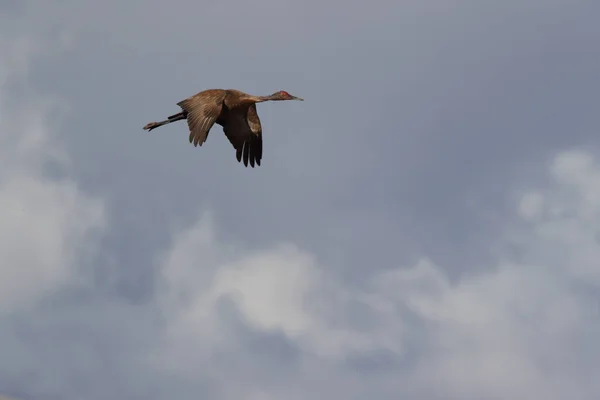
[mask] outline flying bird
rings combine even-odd
[[[161,126],[186,119],[189,129],[189,142],[196,146],[201,146],[206,141],[209,131],[215,123],[222,126],[224,132],[236,151],[236,157],[239,163],[242,160],[247,168],[249,162],[252,168],[256,165],[260,166],[262,155],[262,126],[256,110],[256,103],[271,101],[296,100],[302,101],[304,99],[290,95],[287,91],[279,91],[267,96],[255,96],[233,89],[209,89],[198,93],[176,104],[181,107],[182,112],[170,116],[164,121],[147,123],[142,129],[150,131]]]

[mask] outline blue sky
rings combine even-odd
[[[597,399],[600,350],[595,344],[600,330],[600,191],[598,44],[598,1],[535,0],[481,1],[273,1],[61,1],[0,1],[0,323],[0,392],[22,400],[133,398],[160,399],[431,399]],[[256,95],[286,90],[306,101],[261,104],[258,108],[264,131],[263,164],[257,169],[244,168],[218,126],[200,149],[189,145],[183,121],[148,133],[141,127],[179,111],[176,102],[207,88],[236,88]]]

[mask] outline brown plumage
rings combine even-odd
[[[143,129],[148,131],[173,122],[186,119],[189,127],[189,141],[195,146],[201,146],[206,141],[209,131],[215,123],[222,126],[224,132],[236,151],[236,157],[239,162],[243,161],[246,168],[250,162],[251,167],[260,166],[262,155],[262,126],[256,110],[256,103],[268,101],[297,100],[304,100],[281,90],[269,96],[253,96],[237,90],[210,89],[198,93],[176,104],[184,111],[169,117],[164,121],[148,123]]]

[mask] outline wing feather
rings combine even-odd
[[[225,91],[216,89],[202,92],[189,98],[177,103],[187,114],[187,121],[190,132],[189,141],[195,146],[201,145],[206,141],[209,131],[217,120],[223,109],[223,103],[225,96]]]
[[[257,113],[255,104],[251,104],[248,108],[240,107],[230,111],[223,129],[225,134],[235,149],[238,162],[243,162],[246,167],[249,161],[251,168],[256,165],[260,166],[262,155],[262,128],[260,120]]]
[[[250,146],[249,146],[248,142],[245,142],[244,145],[243,160],[244,164],[247,168],[248,165],[248,162]]]

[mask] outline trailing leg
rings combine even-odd
[[[150,131],[161,126],[174,122],[181,120],[186,119],[187,115],[188,114],[185,111],[178,113],[168,117],[167,119],[159,122],[151,122],[144,126],[143,129],[146,130]]]

